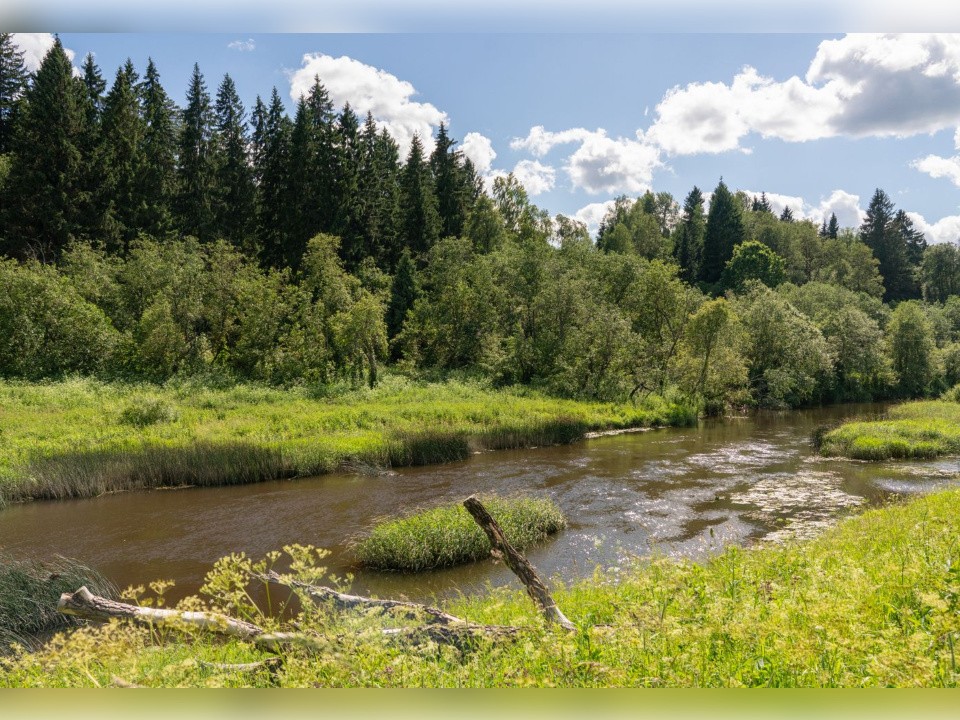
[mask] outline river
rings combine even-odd
[[[238,551],[256,558],[292,542],[328,548],[327,568],[338,576],[354,573],[353,591],[422,601],[515,582],[507,569],[491,560],[438,572],[410,575],[362,571],[355,567],[349,545],[379,520],[443,503],[455,503],[474,493],[526,494],[553,498],[569,519],[568,528],[526,554],[544,577],[570,581],[590,576],[598,566],[615,573],[634,557],[656,553],[700,558],[730,543],[746,545],[814,534],[859,508],[930,491],[955,482],[960,466],[956,458],[937,461],[872,464],[817,457],[809,439],[817,425],[882,410],[881,405],[846,405],[787,412],[757,412],[744,417],[705,421],[698,428],[662,429],[600,437],[570,445],[477,454],[466,462],[391,471],[380,475],[343,474],[231,487],[121,493],[85,500],[27,503],[0,510],[0,554],[38,559],[58,554],[76,558],[100,570],[122,588],[163,578],[177,582],[170,599],[196,592],[217,558]]]

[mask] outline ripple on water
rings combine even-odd
[[[785,459],[794,457],[797,453],[797,449],[784,447],[765,442],[753,442],[721,447],[714,451],[690,456],[686,461],[690,465],[711,470],[713,473],[723,474],[743,473],[743,467],[760,468],[782,463]]]

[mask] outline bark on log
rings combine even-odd
[[[286,579],[276,572],[271,570],[266,573],[254,576],[263,581],[302,590],[315,602],[329,602],[339,609],[346,610],[380,608],[387,610],[402,609],[407,617],[416,618],[426,614],[428,623],[436,623],[444,625],[469,624],[468,622],[434,607],[412,602],[370,598],[361,596],[342,593],[325,586],[318,586],[291,579]]]
[[[524,585],[528,594],[549,622],[555,622],[567,630],[577,630],[576,626],[559,609],[546,586],[540,578],[531,564],[507,540],[501,528],[480,501],[473,495],[464,500],[463,505],[486,534],[494,551],[503,559],[505,563],[518,577]]]

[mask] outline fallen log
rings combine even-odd
[[[499,525],[475,496],[471,496],[462,502],[464,506],[488,537],[493,551],[514,572],[524,585],[528,594],[549,622],[554,622],[568,630],[576,630],[576,627],[561,611],[531,564],[507,540]]]

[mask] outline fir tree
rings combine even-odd
[[[408,248],[412,255],[423,261],[425,253],[434,245],[439,238],[441,227],[437,206],[428,166],[424,159],[422,143],[418,135],[414,135],[408,157],[401,176],[401,204],[402,212],[401,235],[403,247]]]
[[[146,233],[154,237],[162,237],[174,232],[173,205],[176,189],[178,123],[178,109],[161,85],[159,74],[153,61],[149,59],[144,79],[139,88],[143,111],[143,166],[139,181],[141,196],[148,199],[138,218],[138,226]]]
[[[175,204],[179,227],[182,233],[194,236],[204,241],[213,239],[215,219],[215,170],[213,154],[211,100],[198,65],[195,63],[188,90],[179,140],[179,163],[177,173],[177,192]]]
[[[676,232],[676,240],[674,246],[674,254],[680,267],[680,275],[686,281],[692,283],[699,277],[703,251],[703,247],[706,224],[704,213],[704,202],[702,192],[695,186],[685,199],[682,218]]]
[[[20,99],[27,88],[29,75],[26,69],[23,58],[24,54],[14,43],[12,33],[0,33],[0,155],[9,152],[12,148],[15,117]]]
[[[703,260],[700,271],[700,278],[703,282],[712,284],[718,281],[725,266],[732,256],[734,247],[744,241],[744,229],[740,206],[721,178],[719,183],[712,196],[704,236]]]
[[[73,79],[71,64],[58,37],[53,46],[45,56],[31,86],[24,95],[25,105],[23,112],[18,113],[13,143],[13,157],[2,203],[5,221],[7,253],[19,256],[35,256],[50,262],[75,235],[80,206],[83,202],[81,142],[86,125],[82,105],[85,90],[82,81]]]
[[[216,236],[227,240],[237,247],[250,249],[253,241],[252,235],[254,219],[254,188],[252,172],[247,152],[249,141],[246,125],[245,111],[233,81],[227,73],[219,86],[216,100],[214,140],[216,175],[215,218]]]

